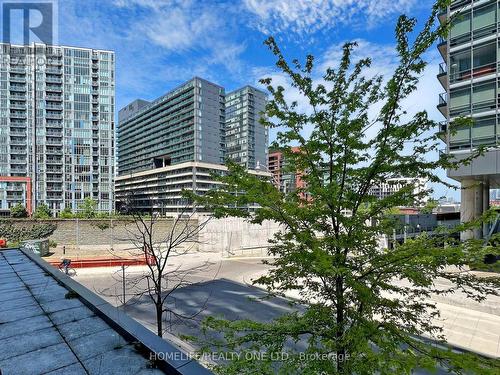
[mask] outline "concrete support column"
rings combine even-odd
[[[489,201],[490,191],[490,186],[489,181],[485,181],[482,183],[483,193],[483,213],[489,209],[490,207]],[[486,238],[489,232],[489,227],[488,223],[484,223],[483,226],[482,234],[482,238]]]
[[[479,218],[483,212],[483,187],[480,181],[477,181],[473,179],[467,179],[461,181],[461,207],[460,212],[461,222],[467,222]],[[461,240],[467,240],[473,238],[478,239],[482,237],[482,228],[478,228],[474,230],[468,230],[461,233]]]

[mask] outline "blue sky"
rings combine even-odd
[[[403,13],[417,17],[422,23],[429,12],[433,1],[427,0],[238,0],[231,1],[148,0],[60,0],[59,5],[59,44],[115,50],[116,56],[116,106],[118,110],[136,98],[151,100],[196,75],[224,86],[227,92],[246,84],[257,85],[260,78],[269,76],[286,87],[288,81],[274,68],[274,57],[262,43],[270,34],[276,38],[287,57],[300,59],[309,53],[313,54],[321,67],[335,66],[341,46],[345,41],[356,40],[361,44],[357,53],[359,57],[372,56],[373,62],[372,71],[388,75],[395,63],[393,30],[398,16]],[[437,94],[443,90],[435,78],[440,59],[436,50],[428,52],[429,65],[421,80],[419,93],[405,103],[410,113],[426,108],[434,119],[442,119],[435,106],[438,100]],[[446,195],[457,199],[459,194],[442,187],[436,187],[436,196]],[[297,93],[290,89],[288,98],[297,99]]]

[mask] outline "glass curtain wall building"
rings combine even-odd
[[[118,174],[123,175],[166,166],[192,161],[220,164],[224,161],[225,154],[224,149],[225,136],[224,127],[224,99],[225,95],[224,88],[200,78],[196,77],[150,103],[143,100],[137,100],[120,110],[119,115],[118,140]]]
[[[500,162],[499,143],[500,139],[499,106],[500,101],[499,92],[500,84],[498,72],[498,63],[500,59],[500,52],[498,32],[499,8],[499,1],[483,1],[461,0],[452,2],[446,13],[440,15],[441,22],[452,19],[452,26],[448,38],[438,43],[438,49],[444,61],[440,66],[438,78],[446,92],[440,95],[438,108],[446,119],[441,125],[439,131],[447,145],[446,152],[451,153],[458,159],[466,157],[476,148],[482,145],[489,147],[485,155],[474,160],[470,165],[447,171],[448,176],[460,182],[462,187],[461,195],[461,221],[467,221],[479,217],[489,206],[489,190],[500,186]],[[448,124],[459,116],[473,117],[473,126],[464,126],[450,133]],[[463,234],[463,238],[479,238],[485,236],[489,229],[486,225],[482,230],[471,231]]]
[[[260,122],[261,114],[265,111],[266,101],[266,94],[263,92],[251,86],[245,86],[226,95],[226,149],[227,157],[242,165],[248,169],[254,169],[267,170],[268,156],[268,131]]]
[[[37,44],[22,46],[1,44],[0,77],[0,176],[24,176],[31,177],[34,207],[45,202],[55,213],[67,207],[76,212],[85,198],[89,197],[97,201],[99,211],[109,212],[113,210],[114,169],[113,165],[114,147],[115,69],[115,52],[95,49]],[[23,203],[23,191],[17,191],[18,184],[7,184],[5,198],[9,207],[17,203]]]

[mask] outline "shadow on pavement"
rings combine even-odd
[[[200,333],[201,322],[208,316],[219,317],[230,320],[249,319],[264,322],[270,321],[288,312],[294,311],[298,308],[290,306],[290,301],[284,298],[275,297],[262,299],[268,294],[261,289],[226,279],[217,279],[192,285],[178,289],[167,299],[168,308],[180,315],[194,318],[186,319],[167,313],[165,327],[168,331],[176,336],[183,335],[195,335]],[[133,299],[127,302],[126,312],[136,319],[146,323],[150,326],[155,326],[155,311],[149,297],[144,296],[139,299]]]

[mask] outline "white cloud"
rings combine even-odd
[[[406,12],[418,2],[414,0],[293,0],[244,0],[245,8],[256,16],[256,25],[258,29],[265,33],[289,32],[310,34],[322,29],[326,29],[336,25],[353,25],[353,23],[361,23],[368,27],[384,20],[386,16]]]
[[[426,54],[425,59],[428,64],[421,77],[416,91],[404,100],[402,104],[407,113],[402,120],[409,121],[417,111],[427,110],[430,118],[440,122],[443,118],[436,108],[438,100],[438,95],[443,89],[436,77],[440,60],[439,54],[432,50]],[[398,65],[398,57],[394,45],[374,43],[361,39],[356,41],[358,46],[351,55],[353,63],[368,56],[372,59],[372,65],[364,71],[366,76],[381,75],[388,79]],[[310,113],[311,109],[307,100],[296,88],[291,85],[291,80],[283,73],[273,68],[255,68],[253,72],[256,84],[260,78],[271,77],[273,86],[282,85],[285,89],[285,97],[288,103],[294,101],[298,102],[297,111],[304,113]],[[316,68],[313,74],[315,81],[327,85],[321,78],[327,67],[337,68],[341,58],[343,42],[330,46],[323,55],[316,59]],[[458,193],[441,185],[433,184],[434,196],[439,197],[444,195],[458,199]],[[369,113],[371,118],[375,117],[382,106],[378,104],[371,107]],[[365,135],[369,138],[373,137],[379,129],[374,125]],[[454,181],[446,178],[445,170],[436,171],[437,175],[451,183]],[[270,136],[273,140],[279,129],[271,129]],[[437,152],[427,156],[430,161],[438,157]],[[307,129],[303,132],[306,134],[311,129]]]
[[[232,73],[241,73],[243,63],[240,58],[245,49],[245,45],[235,42],[233,33],[221,15],[228,15],[230,4],[216,3],[205,3],[189,0],[115,0],[115,6],[135,9],[139,17],[131,24],[130,35],[135,35],[146,39],[168,53],[181,54],[187,51],[195,51],[200,53],[199,61],[200,69],[202,65],[219,65],[223,66]]]
[[[154,43],[168,50],[176,52],[180,52],[193,47],[202,45],[220,26],[218,21],[216,15],[208,10],[197,10],[185,5],[171,8],[160,9],[147,17],[147,20],[139,25],[139,31],[142,31]]]

